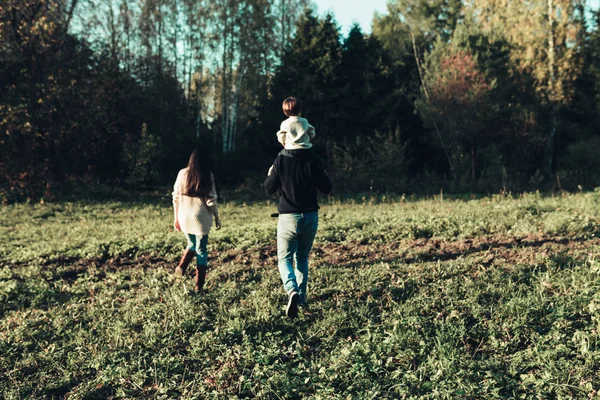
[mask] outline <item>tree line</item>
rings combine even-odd
[[[357,24],[344,36],[332,15],[319,16],[307,0],[5,0],[0,6],[0,198],[4,201],[49,197],[69,186],[104,183],[132,188],[169,184],[195,145],[212,149],[222,183],[234,187],[257,187],[280,147],[274,136],[282,119],[281,101],[292,94],[304,101],[304,114],[316,128],[315,148],[325,160],[339,190],[393,192],[528,190],[542,188],[567,189],[600,187],[600,92],[600,15],[583,0],[389,0],[386,12],[373,17],[372,34],[365,35]]]

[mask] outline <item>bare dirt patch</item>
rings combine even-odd
[[[514,263],[529,263],[540,257],[549,257],[556,254],[567,254],[592,249],[600,246],[600,238],[586,239],[564,237],[530,236],[517,238],[492,236],[453,241],[446,241],[434,239],[405,240],[392,243],[318,243],[313,247],[312,260],[314,264],[336,266],[343,268],[355,268],[363,265],[383,262],[409,264],[448,261],[469,257],[477,257],[476,262],[485,265],[490,265],[497,260],[509,260]],[[113,272],[127,268],[157,269],[155,268],[173,269],[179,260],[180,254],[175,254],[171,257],[164,257],[141,254],[133,257],[123,256],[105,259],[99,258],[86,259],[71,257],[51,259],[42,264],[45,270],[56,271],[52,279],[62,279],[68,282],[76,281],[90,267],[98,268],[106,272]],[[213,270],[221,266],[235,264],[241,271],[277,265],[277,246],[271,245],[257,246],[242,250],[234,249],[211,254],[210,264]],[[26,263],[12,265],[16,268]]]

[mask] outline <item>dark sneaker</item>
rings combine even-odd
[[[289,296],[289,299],[288,304],[286,310],[286,314],[289,318],[293,318],[292,319],[296,317],[298,313],[298,309],[299,295],[296,291],[292,291]]]
[[[307,304],[306,298],[306,294],[305,294],[301,292],[299,294],[299,301],[298,303],[299,307],[305,307]]]

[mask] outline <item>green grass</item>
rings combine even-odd
[[[448,398],[591,398],[600,387],[600,192],[550,197],[534,194],[463,199],[366,198],[340,201],[323,197],[319,231],[312,257],[308,307],[293,322],[284,317],[285,297],[276,267],[275,246],[276,220],[269,217],[275,205],[227,203],[220,207],[224,229],[211,232],[209,243],[211,263],[204,296],[192,296],[192,279],[176,280],[170,275],[186,241],[173,230],[169,197],[142,198],[137,202],[80,202],[0,207],[0,397],[8,399],[33,398],[311,398],[315,399]]]

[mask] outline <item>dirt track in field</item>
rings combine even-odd
[[[523,264],[534,263],[538,260],[562,254],[581,253],[587,250],[591,253],[600,246],[600,238],[586,239],[564,237],[532,236],[518,238],[496,237],[491,236],[464,240],[448,241],[433,239],[405,240],[393,243],[316,243],[312,252],[312,265],[331,265],[346,268],[356,268],[364,265],[382,263],[411,264],[455,260],[468,257],[475,263],[488,266],[496,262],[508,261],[512,264]],[[89,268],[94,267],[109,272],[127,268],[137,268],[148,269],[159,268],[172,269],[179,259],[179,254],[173,254],[172,258],[141,255],[134,257],[120,257],[105,259],[58,258],[46,261],[43,266],[49,270],[62,269],[54,278],[74,281]],[[211,254],[210,264],[214,270],[225,264],[235,264],[242,270],[274,266],[277,262],[275,245],[265,245],[242,250],[234,249]]]

